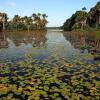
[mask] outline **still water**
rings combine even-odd
[[[37,30],[29,32],[25,31],[16,31],[12,32],[0,33],[0,100],[100,100],[100,46],[100,40],[96,34],[91,32],[91,36],[89,33],[86,34],[78,32],[64,32],[60,30],[53,30],[41,31]]]
[[[41,59],[46,58],[50,57],[49,58],[53,56],[64,57],[74,57],[74,56],[79,54],[79,50],[75,48],[69,40],[64,36],[64,32],[59,30],[52,30],[42,31],[36,30],[38,31],[28,32],[27,31],[13,32],[1,33],[0,42],[1,42],[0,49],[0,60],[2,61],[11,60],[9,61],[14,61],[24,59],[22,58],[26,55],[24,54],[30,53],[32,54],[34,58]]]

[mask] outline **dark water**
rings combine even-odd
[[[57,30],[56,31],[54,30],[41,31],[37,30],[38,31],[29,32],[25,31],[24,33],[24,31],[18,32],[13,32],[1,33],[0,42],[1,40],[0,49],[0,60],[4,61],[9,60],[18,60],[23,58],[25,54],[30,53],[32,53],[34,58],[36,58],[41,59],[50,57],[54,56],[63,57],[72,57],[79,54],[79,50],[75,48],[71,42],[64,35],[63,31]]]

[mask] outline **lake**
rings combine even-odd
[[[100,73],[100,40],[98,36],[96,36],[96,33],[90,32],[92,33],[76,32],[65,32],[61,30],[55,30],[49,29],[51,30],[38,30],[27,32],[29,31],[20,31],[6,32],[0,33],[0,98],[3,100],[99,100],[100,98],[100,77],[99,79]]]
[[[79,54],[79,50],[74,47],[69,40],[68,41],[64,35],[63,36],[63,31],[58,30],[54,30],[40,31],[36,30],[38,31],[29,32],[29,34],[26,30],[26,32],[20,32],[22,31],[18,32],[4,33],[1,37],[1,41],[2,43],[0,47],[1,48],[0,51],[0,60],[5,61],[7,60],[14,61],[21,59],[23,59],[24,55],[28,53],[32,53],[34,58],[41,59],[46,58],[50,57],[49,58],[53,56],[64,57],[72,57]],[[4,41],[4,45],[3,43]]]

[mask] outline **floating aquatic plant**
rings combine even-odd
[[[100,74],[99,71],[100,67],[98,62],[94,63],[86,62],[85,61],[78,58],[78,60],[73,60],[69,61],[64,58],[62,59],[46,59],[42,60],[34,59],[32,57],[32,55],[28,55],[24,61],[22,61],[12,64],[9,65],[5,64],[1,64],[4,66],[0,67],[0,98],[5,99],[17,100],[21,99],[32,100],[30,99],[39,100],[47,100],[51,99],[58,100],[66,99],[71,100],[81,100],[79,99],[88,100],[95,100],[93,99],[99,100],[100,94],[99,95],[100,91],[99,87],[100,85],[100,77],[99,79]],[[87,97],[85,96],[86,94],[87,96]]]

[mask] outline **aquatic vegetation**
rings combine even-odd
[[[37,100],[47,100],[51,99],[58,100],[66,99],[71,100],[81,100],[79,99],[86,100],[92,100],[94,99],[99,100],[100,94],[100,80],[99,75],[100,77],[99,69],[100,71],[100,65],[98,62],[92,63],[85,62],[84,60],[80,59],[79,58],[74,60],[74,59],[70,61],[66,60],[66,58],[56,60],[55,62],[55,59],[43,59],[45,60],[32,59],[32,57],[30,53],[25,59],[26,60],[22,61],[12,64],[7,63],[5,64],[2,63],[2,65],[0,68],[0,98],[9,100],[17,100],[21,99],[32,100],[32,99]]]

